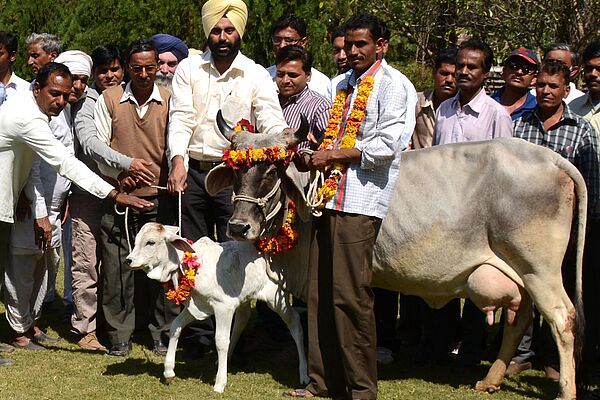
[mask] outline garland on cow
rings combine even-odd
[[[182,267],[179,272],[177,286],[171,281],[165,283],[164,286],[167,291],[166,296],[167,299],[176,303],[177,304],[181,304],[189,298],[191,291],[195,286],[195,277],[197,271],[201,266],[196,255],[192,252],[186,251],[182,260],[181,265]],[[191,240],[187,239],[186,240],[190,245],[194,244]]]
[[[270,163],[272,164],[281,162],[285,167],[292,161],[296,154],[295,150],[290,150],[276,146],[272,146],[267,148],[251,148],[240,150],[233,150],[229,149],[225,150],[221,160],[235,170],[245,167],[249,168],[256,163]],[[290,200],[287,206],[287,216],[281,227],[276,235],[272,237],[258,238],[254,243],[257,250],[262,253],[274,256],[286,251],[294,249],[298,242],[299,235],[298,230],[295,224],[297,219],[297,213],[295,203]],[[233,129],[236,132],[246,131],[253,133],[255,132],[254,126],[248,121],[242,118]]]

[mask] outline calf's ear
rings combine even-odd
[[[233,185],[233,179],[234,173],[233,169],[224,163],[217,166],[210,170],[205,179],[205,187],[208,194],[212,196],[216,195],[218,193],[225,188]]]
[[[193,248],[188,242],[187,240],[182,237],[178,234],[180,228],[173,226],[164,226],[166,232],[165,236],[165,240],[179,250],[186,252],[196,252]]]

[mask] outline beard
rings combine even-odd
[[[172,81],[174,76],[173,73],[169,72],[165,75],[160,72],[156,74],[156,76],[155,83],[159,86],[166,88],[169,92],[172,92]]]

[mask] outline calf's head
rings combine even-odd
[[[190,244],[183,238],[178,235],[178,227],[167,226],[157,223],[147,223],[142,228],[137,235],[135,239],[135,245],[131,253],[127,256],[126,261],[130,269],[136,270],[140,269],[144,271],[150,279],[156,280],[160,282],[166,282],[172,279],[176,275],[180,262],[180,256],[182,251],[195,252]]]
[[[235,169],[228,165],[223,164],[213,169],[208,173],[205,183],[207,192],[213,195],[229,186],[233,186],[234,198],[234,210],[232,216],[228,222],[227,232],[228,236],[236,240],[254,240],[266,234],[276,232],[285,217],[286,196],[294,200],[301,218],[306,219],[308,212],[306,208],[302,190],[290,175],[297,171],[293,165],[280,162],[271,163],[263,162],[259,162]],[[234,132],[223,119],[220,111],[217,116],[217,123],[222,134],[231,142],[231,150],[240,150],[266,148],[274,146],[290,149],[306,138],[309,128],[306,118],[302,116],[301,128],[295,129],[289,128],[278,134],[267,134],[244,132]]]

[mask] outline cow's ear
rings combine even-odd
[[[290,163],[286,169],[285,174],[283,174],[282,181],[283,189],[287,196],[295,203],[298,214],[302,221],[306,222],[310,220],[311,214],[309,207],[306,204],[305,188],[309,182],[309,174],[298,171],[294,163]]]
[[[308,134],[310,130],[310,125],[305,115],[304,114],[300,114],[301,121],[300,126],[296,129],[289,128],[284,130],[284,134],[286,141],[288,149],[295,147],[299,143],[306,140]]]
[[[188,242],[187,240],[182,237],[178,234],[180,228],[173,226],[164,226],[166,233],[165,237],[166,241],[179,250],[186,252],[195,252],[192,246]]]
[[[209,195],[214,196],[222,190],[228,187],[233,185],[233,181],[234,173],[233,169],[225,164],[223,163],[218,166],[210,170],[205,179],[205,186],[206,190]]]

